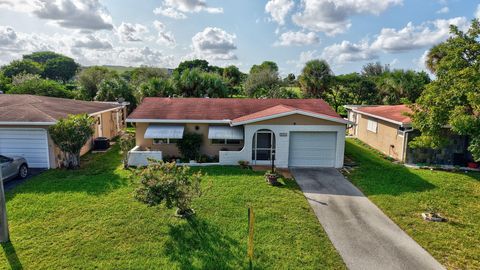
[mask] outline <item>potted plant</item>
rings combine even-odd
[[[265,178],[268,183],[273,186],[275,186],[279,185],[278,179],[280,178],[280,175],[273,171],[270,170],[265,173]]]
[[[238,163],[242,169],[247,169],[249,166],[249,162],[244,160],[240,160],[239,162],[238,160]]]

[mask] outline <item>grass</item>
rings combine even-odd
[[[382,155],[366,146],[355,140],[347,140],[346,147],[346,154],[360,165],[347,177],[359,188],[397,224],[430,253],[441,263],[449,269],[480,269],[480,174],[461,172],[457,173],[437,171],[409,169],[386,160]],[[437,208],[450,221],[445,223],[432,223],[421,220],[421,213],[431,207]]]
[[[163,207],[149,207],[134,200],[132,196],[135,186],[130,179],[131,172],[122,169],[117,146],[104,154],[89,154],[83,160],[82,167],[79,171],[50,170],[19,186],[7,195],[7,204],[12,243],[2,245],[3,250],[0,254],[0,268],[51,269],[74,268],[93,269],[245,269],[249,264],[246,256],[247,242],[247,206],[254,206],[255,215],[255,251],[254,268],[262,269],[345,269],[343,262],[324,232],[295,182],[287,179],[284,187],[271,187],[265,183],[262,172],[255,172],[234,167],[207,167],[201,168],[207,175],[204,187],[210,187],[204,196],[195,201],[194,205],[197,215],[193,219],[185,220],[174,217],[174,210]]]

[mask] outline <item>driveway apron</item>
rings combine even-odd
[[[302,168],[292,168],[291,170],[309,203],[333,244],[340,254],[349,269],[367,269],[371,270],[378,269],[386,270],[391,269],[444,269],[444,267],[393,222],[359,190],[352,184],[337,170],[333,168],[310,169]]]

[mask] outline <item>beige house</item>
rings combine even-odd
[[[30,168],[55,168],[61,166],[63,156],[60,150],[53,142],[48,133],[48,127],[55,124],[59,119],[71,115],[86,113],[97,120],[94,127],[94,135],[91,139],[83,148],[81,152],[82,155],[90,151],[93,145],[93,138],[102,137],[112,138],[118,135],[125,128],[126,110],[126,104],[102,102],[94,102],[30,95],[16,95],[0,94],[0,154],[7,156],[23,156],[27,161]]]
[[[409,164],[427,164],[446,165],[465,166],[473,160],[471,154],[468,150],[468,137],[457,135],[453,133],[447,127],[443,131],[446,138],[448,138],[449,144],[437,149],[425,148],[413,148],[408,145],[415,137],[420,135],[419,131],[412,128],[411,120],[408,115],[412,111],[405,105],[356,106],[354,105],[345,106],[349,120],[355,124],[347,130],[349,135],[355,137],[386,155],[396,160]]]
[[[340,117],[327,103],[320,99],[238,99],[192,98],[146,98],[129,116],[126,121],[136,126],[136,147],[130,151],[129,162],[133,166],[146,165],[148,157],[159,159],[165,158],[174,159],[182,157],[177,145],[185,133],[196,133],[202,136],[201,154],[215,160],[215,164],[230,165],[237,165],[241,159],[255,165],[263,165],[270,164],[273,157],[278,167],[302,166],[309,167],[342,167],[346,124],[350,122]]]
[[[406,105],[368,106],[359,106],[349,105],[346,106],[348,118],[351,122],[355,123],[352,127],[348,129],[348,134],[355,137],[386,155],[400,161],[405,162],[406,158],[408,143],[408,133],[412,131],[411,120],[406,114],[412,112]]]

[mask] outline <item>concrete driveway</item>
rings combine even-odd
[[[45,169],[37,169],[31,168],[30,167],[28,176],[24,179],[19,178],[19,177],[4,181],[4,190],[6,191],[10,191],[14,189],[16,187],[22,184],[27,181],[28,181],[33,177],[47,170]]]
[[[411,238],[392,221],[375,205],[370,201],[338,171],[332,168],[314,169],[293,168],[291,171],[333,244],[340,254],[349,269],[424,269],[445,269],[434,258]]]

